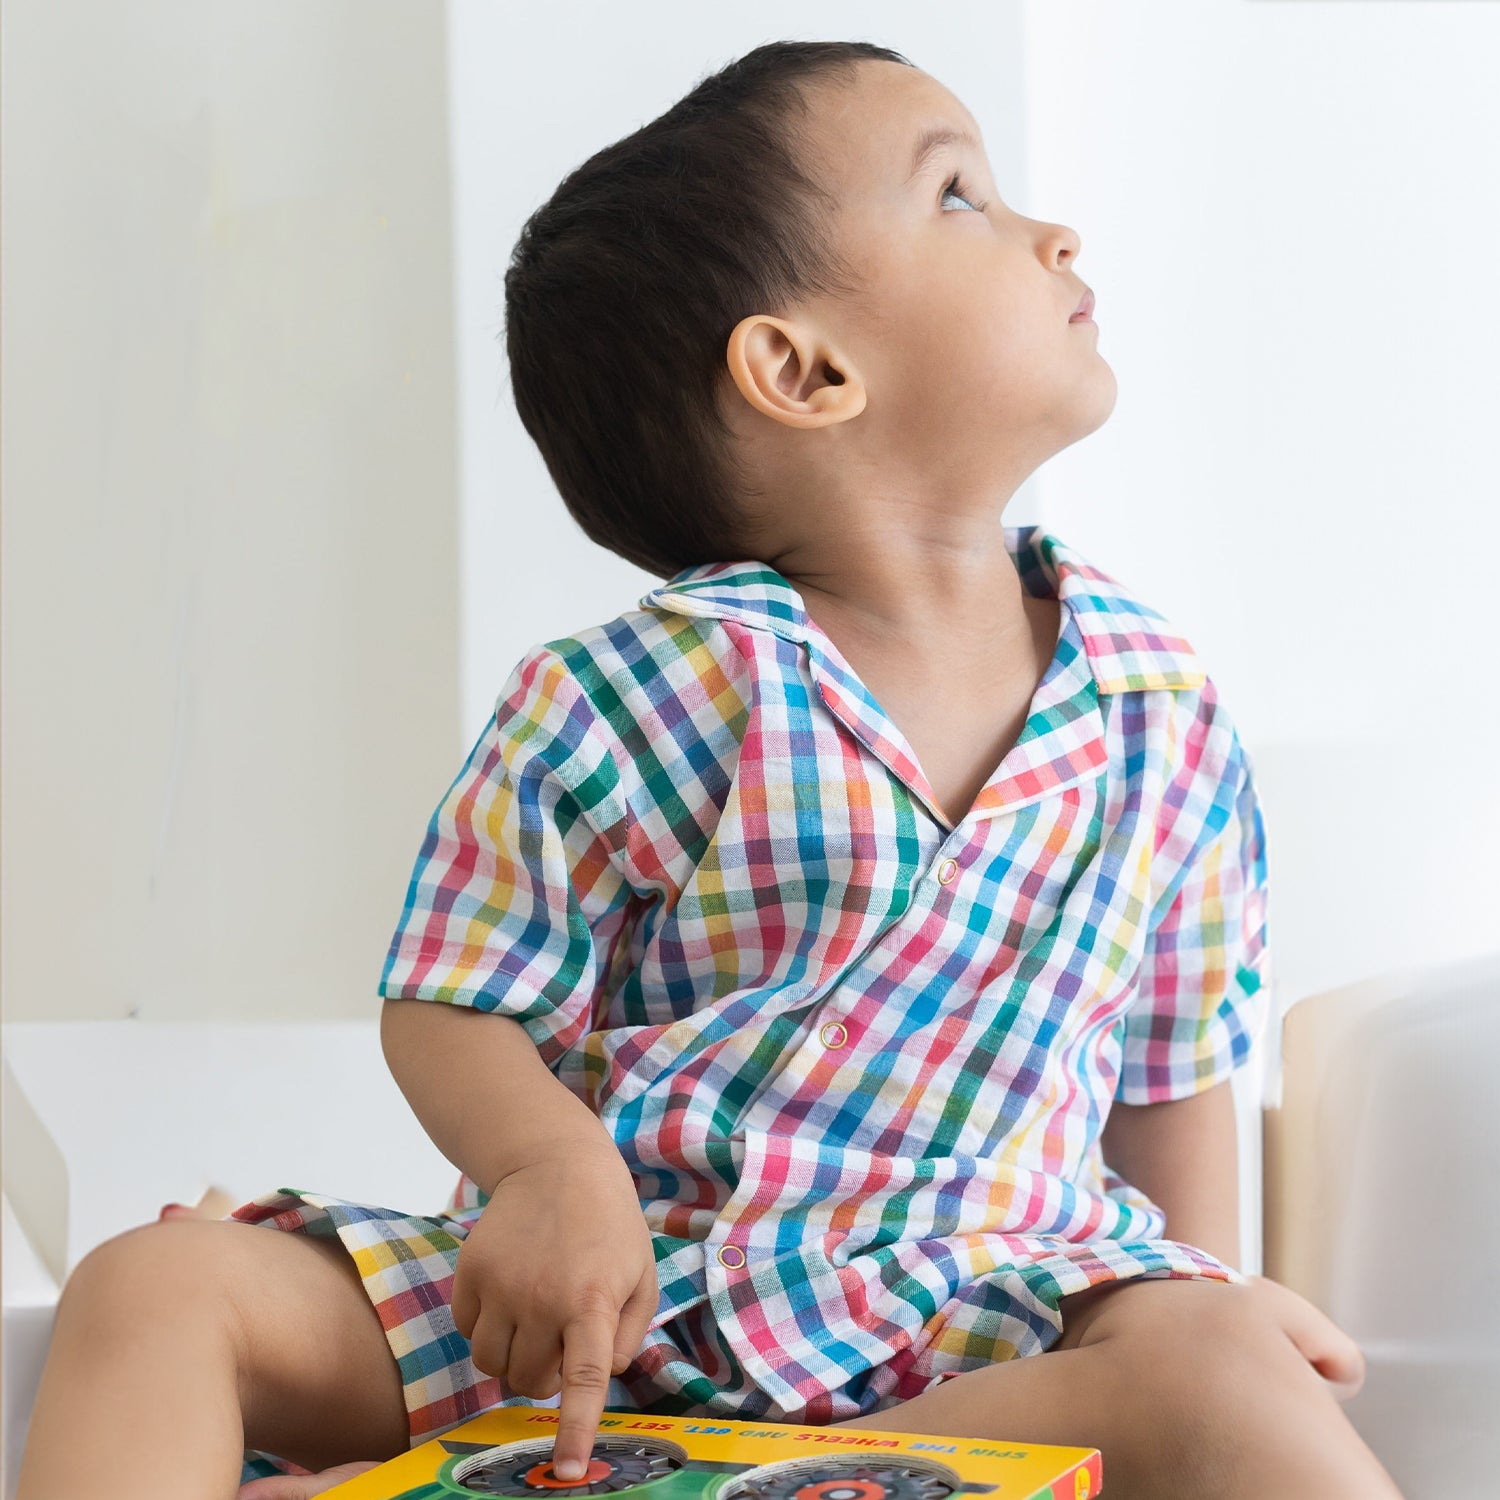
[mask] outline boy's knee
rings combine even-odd
[[[1133,1374],[1178,1391],[1184,1402],[1202,1407],[1212,1416],[1242,1403],[1247,1387],[1256,1387],[1272,1372],[1285,1373],[1300,1356],[1277,1322],[1266,1315],[1263,1304],[1243,1295],[1243,1288],[1219,1282],[1167,1278],[1143,1279],[1100,1308],[1084,1340],[1091,1343],[1117,1339]]]
[[[1139,1415],[1129,1439],[1138,1451],[1132,1457],[1157,1472],[1173,1472],[1184,1482],[1183,1494],[1224,1493],[1249,1458],[1278,1445],[1294,1467],[1304,1446],[1311,1455],[1344,1421],[1337,1403],[1304,1357],[1260,1303],[1224,1283],[1163,1279],[1139,1283],[1146,1290],[1134,1297],[1124,1291],[1107,1314],[1102,1305],[1087,1342],[1113,1343],[1115,1389],[1131,1391],[1131,1406]]]
[[[237,1336],[237,1317],[233,1294],[234,1256],[224,1253],[237,1247],[228,1237],[248,1227],[223,1221],[155,1221],[128,1229],[96,1245],[80,1260],[66,1280],[59,1301],[59,1318],[86,1309],[90,1320],[105,1319],[112,1323],[160,1319],[178,1312],[201,1323],[206,1311],[228,1332]]]
[[[1241,1404],[1246,1383],[1258,1377],[1246,1364],[1258,1365],[1264,1341],[1255,1325],[1260,1317],[1225,1284],[1162,1278],[1143,1278],[1122,1286],[1095,1305],[1078,1347],[1107,1347],[1117,1385],[1147,1399],[1139,1403],[1145,1411],[1155,1407],[1170,1419],[1165,1425],[1175,1433],[1214,1427]]]

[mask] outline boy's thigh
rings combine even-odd
[[[1207,1279],[1145,1276],[1101,1283],[1062,1299],[1059,1308],[1063,1331],[1046,1353],[1056,1353],[1097,1344],[1106,1337],[1127,1336],[1136,1350],[1175,1354],[1182,1365],[1200,1361],[1222,1371],[1229,1346],[1254,1358],[1254,1348],[1279,1355],[1287,1341],[1284,1329],[1266,1314],[1264,1301],[1250,1296],[1242,1285]]]
[[[1059,1305],[1059,1313],[1062,1320],[1062,1332],[1058,1340],[1045,1352],[1058,1352],[1079,1346],[1099,1315],[1126,1288],[1143,1284],[1141,1279],[1126,1279],[1096,1284],[1085,1291],[1065,1296]]]
[[[89,1283],[85,1295],[108,1297],[125,1315],[139,1317],[201,1316],[204,1305],[222,1307],[228,1316],[239,1361],[239,1383],[246,1447],[274,1454],[314,1471],[358,1459],[386,1460],[408,1450],[411,1435],[399,1367],[352,1259],[338,1239],[225,1220],[177,1220],[149,1223],[127,1231],[93,1250],[72,1275]]]
[[[1197,1279],[1144,1277],[1098,1286],[1061,1302],[1064,1335],[1039,1359],[1055,1358],[1079,1371],[1089,1360],[1098,1393],[1107,1393],[1113,1410],[1104,1425],[1132,1480],[1126,1493],[1197,1495],[1227,1493],[1381,1497],[1397,1495],[1389,1477],[1356,1432],[1329,1384],[1319,1375],[1262,1299],[1240,1284]]]
[[[1328,1441],[1348,1445],[1347,1422],[1292,1342],[1231,1284],[1175,1278],[1135,1278],[1062,1299],[1063,1336],[1045,1352],[973,1370],[884,1410],[835,1425],[1099,1448],[1104,1457],[1106,1494],[1155,1500],[1234,1492],[1225,1482],[1257,1448],[1281,1444],[1293,1455]]]

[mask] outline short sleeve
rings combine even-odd
[[[1225,1081],[1247,1058],[1265,1020],[1267,952],[1266,910],[1267,878],[1263,817],[1250,759],[1235,736],[1231,765],[1206,821],[1204,833],[1166,909],[1148,935],[1135,998],[1115,1031],[1123,1052],[1114,1097],[1126,1104],[1147,1104],[1192,1096]]]
[[[549,647],[535,647],[519,663],[468,758],[429,822],[378,986],[381,997],[450,1003],[510,1016],[522,1024],[550,1068],[593,1027],[632,891],[623,871],[624,819],[617,768],[589,701],[563,661]]]

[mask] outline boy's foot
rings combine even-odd
[[[159,1220],[174,1218],[196,1218],[219,1219],[226,1217],[235,1206],[235,1201],[223,1188],[210,1186],[205,1192],[197,1204],[190,1206],[177,1203],[170,1203],[163,1206],[158,1215]]]
[[[379,1467],[377,1461],[357,1461],[336,1466],[314,1474],[269,1476],[258,1478],[243,1485],[238,1490],[236,1500],[305,1500],[372,1468]]]

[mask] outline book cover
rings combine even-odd
[[[560,1481],[549,1468],[559,1413],[551,1407],[512,1406],[494,1408],[324,1493],[339,1500],[465,1500],[477,1494],[551,1500],[606,1494],[636,1500],[943,1500],[959,1495],[998,1500],[1087,1500],[1102,1493],[1102,1466],[1099,1451],[1087,1448],[721,1419],[692,1419],[606,1409],[600,1423],[589,1468],[582,1480]]]

